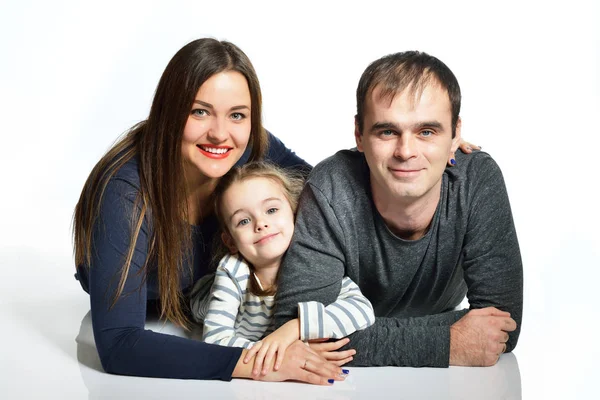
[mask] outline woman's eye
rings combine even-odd
[[[191,113],[196,116],[207,116],[208,114],[208,112],[206,110],[202,109],[193,109]]]
[[[236,113],[238,112],[231,114],[231,119],[238,121],[244,119],[245,117],[245,115],[241,113]]]
[[[237,225],[239,226],[243,226],[248,224],[250,223],[250,219],[249,218],[245,218],[241,220],[240,220]]]
[[[273,207],[274,208],[270,208],[267,210],[267,214],[272,214],[277,212],[278,210],[277,208]]]
[[[425,137],[429,137],[433,135],[433,132],[430,130],[425,130],[421,132],[421,136]]]

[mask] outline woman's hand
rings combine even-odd
[[[461,138],[460,142],[459,143],[459,147],[463,152],[467,154],[471,154],[474,150],[481,150],[481,147],[477,145],[468,142]],[[451,153],[448,159],[448,166],[452,166],[456,165],[455,154]]]
[[[283,362],[278,370],[271,370],[265,375],[254,378],[264,381],[279,381],[292,380],[305,382],[313,384],[326,385],[333,384],[335,380],[344,380],[346,376],[340,367],[328,361],[313,350],[300,340],[296,340],[287,349],[283,358]]]
[[[252,372],[253,378],[260,374],[264,376],[271,371],[272,366],[276,372],[280,368],[284,360],[286,349],[299,338],[299,320],[295,319],[289,321],[278,329],[260,341],[256,342],[252,348],[248,352],[244,358],[243,362],[247,363],[256,355]],[[276,358],[274,366],[271,365],[276,354]]]

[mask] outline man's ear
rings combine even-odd
[[[462,121],[460,117],[459,117],[457,121],[454,138],[452,140],[451,152],[452,154],[456,152],[462,139],[461,132]]]
[[[363,137],[360,131],[360,129],[357,116],[355,116],[355,133],[354,131],[357,149],[361,152],[364,152],[362,143]]]
[[[226,247],[229,249],[230,253],[234,254],[238,253],[238,250],[232,237],[227,233],[222,231],[221,238]]]

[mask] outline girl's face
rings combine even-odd
[[[202,84],[197,94],[184,129],[182,143],[182,151],[183,157],[186,162],[186,177],[191,178],[220,178],[231,169],[244,153],[249,140],[251,128],[251,99],[247,81],[243,75],[235,71],[226,71],[214,75]]]
[[[283,255],[289,246],[294,231],[294,214],[280,184],[272,179],[256,177],[237,182],[230,186],[225,192],[222,199],[222,210],[228,232],[223,234],[223,240],[232,252],[239,251],[248,262],[258,269],[279,264]]]

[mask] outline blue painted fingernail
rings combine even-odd
[[[342,373],[347,375],[347,373],[348,375],[350,371],[347,369],[342,369]]]
[[[454,158],[453,157],[450,161],[451,165],[456,165],[456,162]]]
[[[328,379],[328,383],[333,384],[334,383],[334,379]]]

